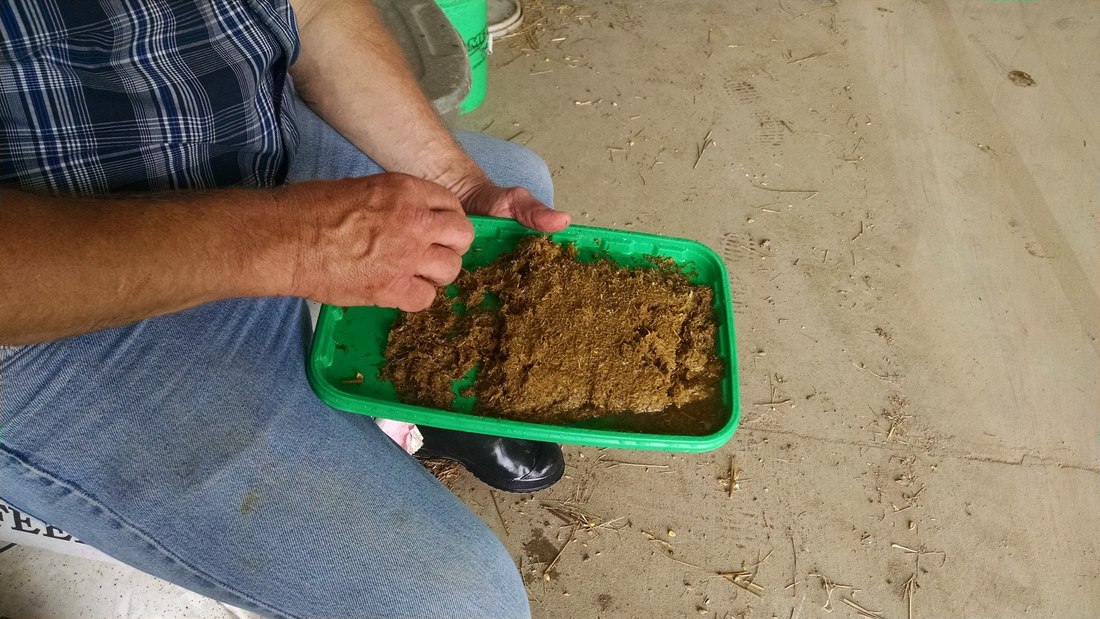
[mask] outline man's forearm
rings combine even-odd
[[[440,184],[460,193],[465,183],[484,178],[480,170],[455,141],[419,88],[401,52],[369,0],[293,0],[300,33],[301,53],[291,72],[300,95],[323,119],[387,170],[407,173]]]
[[[458,197],[466,213],[513,218],[527,226],[543,232],[555,232],[569,226],[569,215],[553,211],[523,188],[498,188],[457,144],[419,88],[400,51],[369,0],[292,0],[298,22],[301,53],[291,69],[299,94],[321,118],[387,170],[407,174],[441,185]]]
[[[122,199],[95,200],[39,196],[0,187],[0,323],[0,345],[32,343],[109,327],[223,298],[289,294],[297,248],[293,233],[279,223],[280,214],[273,191],[235,190]]]
[[[233,297],[300,296],[335,305],[375,305],[417,312],[431,305],[436,287],[451,283],[461,270],[461,257],[473,240],[473,228],[455,194],[438,185],[402,174],[381,174],[368,177],[298,183],[269,190],[230,189],[190,194],[155,194],[132,198],[81,199],[39,196],[0,187],[0,345],[34,343],[87,332],[176,311],[205,302]]]

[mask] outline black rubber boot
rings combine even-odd
[[[560,446],[552,443],[498,437],[422,426],[418,426],[424,440],[423,446],[416,453],[416,457],[425,459],[440,458],[458,462],[484,483],[499,490],[518,493],[532,492],[550,487],[562,477],[564,470],[564,459]]]

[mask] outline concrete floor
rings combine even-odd
[[[596,449],[570,449],[571,480],[532,500],[502,503],[505,534],[484,490],[471,487],[464,495],[527,564],[560,547],[571,530],[539,506],[581,494],[585,512],[629,524],[617,532],[579,533],[558,560],[548,583],[537,564],[529,584],[537,617],[812,617],[857,615],[844,598],[889,617],[912,617],[1100,617],[1100,476],[1098,366],[1100,243],[1097,215],[1100,156],[1100,70],[1100,7],[1070,2],[852,2],[835,5],[787,0],[777,3],[598,3],[558,9],[546,2],[538,50],[520,37],[496,49],[489,104],[467,120],[470,126],[526,143],[552,163],[559,203],[582,223],[654,231],[704,241],[727,259],[736,306],[744,422],[729,446],[708,454],[607,453],[603,458],[660,465],[649,469],[597,463]],[[748,570],[760,597],[714,574]],[[731,498],[722,484],[733,456],[743,479]],[[1007,75],[1026,71],[1036,85],[1019,87]],[[715,142],[698,155],[707,134]]]
[[[1097,212],[1100,162],[1100,6],[1076,2],[890,1],[829,4],[785,0],[778,3],[683,2],[558,4],[544,0],[540,29],[496,44],[488,102],[462,124],[525,144],[546,157],[555,175],[559,208],[573,212],[578,223],[658,232],[704,241],[726,258],[736,301],[744,421],[731,443],[716,452],[688,455],[568,448],[568,479],[535,496],[494,496],[464,474],[455,489],[499,534],[522,565],[536,617],[858,617],[854,604],[887,617],[1100,617],[1100,422],[1100,260]],[[0,613],[16,618],[73,616],[113,606],[112,616],[229,616],[227,612],[149,579],[149,590],[134,590],[128,568],[79,564],[18,549],[0,556],[0,572],[18,575],[29,596],[0,598]],[[545,508],[562,504],[604,526],[575,531]],[[68,598],[97,586],[98,601],[48,602],[47,589]],[[1034,86],[1017,85],[1010,71],[1029,73]],[[725,486],[733,458],[738,474],[733,493]],[[40,568],[51,572],[38,586],[29,575]],[[168,596],[163,610],[150,611],[155,596]]]

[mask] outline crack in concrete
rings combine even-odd
[[[1002,458],[959,451],[950,451],[939,449],[924,451],[903,443],[887,443],[840,439],[815,436],[792,431],[748,426],[741,424],[740,431],[778,434],[813,441],[863,448],[877,449],[900,454],[923,453],[931,457],[943,457],[992,464],[1000,464],[1012,466],[1039,467],[1052,467],[1100,474],[1100,466],[1092,466],[1085,464],[1064,462],[1054,458],[1044,457],[1029,453],[1020,454],[1018,459]]]

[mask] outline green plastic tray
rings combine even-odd
[[[524,422],[471,414],[472,398],[457,398],[452,412],[406,404],[398,400],[393,385],[378,378],[390,328],[400,313],[396,310],[373,307],[338,307],[325,305],[321,309],[307,371],[310,385],[324,402],[339,410],[448,429],[508,437],[571,444],[646,450],[697,452],[719,448],[731,438],[737,426],[740,413],[732,305],[727,272],[721,259],[709,248],[698,242],[649,234],[574,225],[550,237],[554,242],[575,244],[580,261],[589,261],[603,255],[624,266],[650,265],[645,256],[666,256],[681,265],[694,283],[709,285],[714,291],[717,336],[716,351],[726,367],[721,386],[722,411],[729,415],[718,431],[707,435],[661,434],[583,427],[584,422],[560,425]],[[463,257],[463,267],[472,270],[487,264],[502,253],[512,250],[522,237],[538,234],[508,219],[471,217],[476,236],[470,251]],[[456,382],[456,393],[472,382],[472,375]],[[347,382],[359,373],[364,377],[361,385]]]

